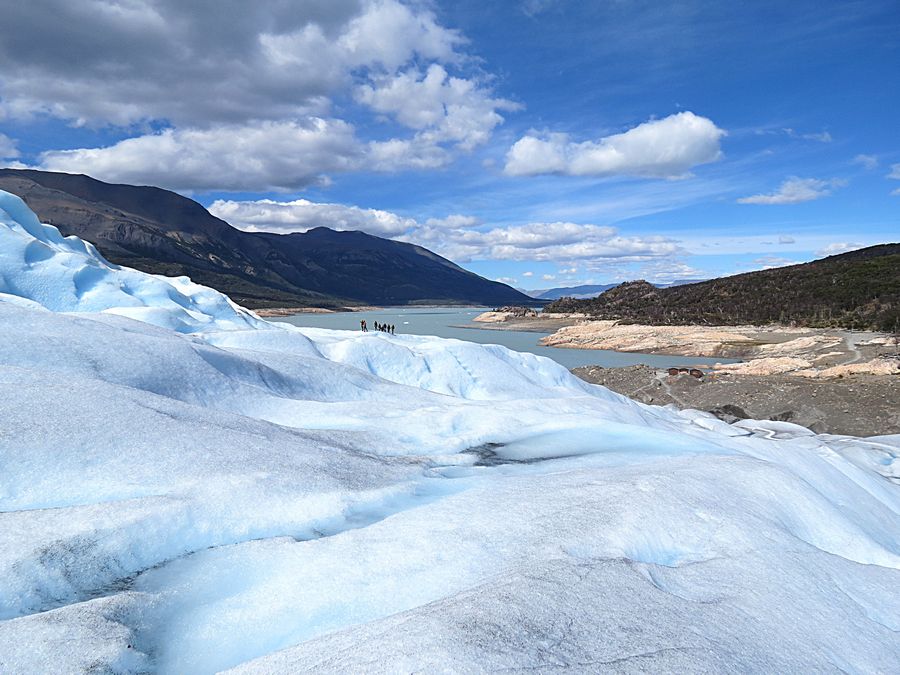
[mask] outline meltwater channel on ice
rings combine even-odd
[[[900,637],[900,438],[824,436],[787,423],[744,421],[730,426],[705,413],[645,406],[578,379],[551,360],[498,347],[436,338],[298,328],[267,323],[208,287],[110,265],[91,245],[41,224],[17,196],[0,195],[0,673],[80,672],[244,673],[553,670],[897,672]]]

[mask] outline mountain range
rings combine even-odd
[[[75,235],[94,244],[109,261],[146,272],[171,276],[187,275],[196,282],[218,289],[249,308],[356,305],[451,304],[504,305],[534,302],[531,298],[504,284],[487,280],[420,246],[376,237],[359,231],[335,231],[321,226],[302,233],[283,234],[241,231],[209,213],[200,203],[170,191],[154,187],[107,184],[89,176],[21,169],[0,169],[0,188],[21,197],[43,222],[56,226],[65,235]]]
[[[731,325],[777,323],[813,326],[900,331],[900,242],[864,248],[806,263],[752,272],[690,284],[659,288],[645,281],[626,282],[592,299],[563,298],[547,305],[546,311],[583,312],[599,318],[658,325],[683,324]]]
[[[566,297],[578,299],[588,299],[596,297],[620,284],[591,284],[568,287],[560,287],[548,289],[538,289],[525,292],[533,298],[541,300],[557,300]],[[659,288],[696,283],[704,279],[686,279],[667,283],[657,283],[653,285]]]

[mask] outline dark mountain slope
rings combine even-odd
[[[565,298],[548,305],[546,311],[580,311],[602,318],[654,324],[703,324],[718,325],[785,323],[814,326],[830,326],[891,331],[900,330],[900,243],[880,245],[829,257],[808,263],[753,272],[686,285],[658,289],[645,281],[625,283],[588,301]]]
[[[211,214],[197,202],[161,188],[106,184],[86,176],[28,170],[0,169],[0,188],[21,196],[43,221],[57,226],[66,235],[74,234],[95,244],[110,261],[157,274],[190,276],[194,280],[221,290],[242,304],[252,307],[287,306],[333,306],[350,303],[401,304],[417,302],[495,304],[528,302],[528,297],[503,284],[486,280],[425,249],[356,232],[336,232],[325,228],[289,235],[243,232]]]

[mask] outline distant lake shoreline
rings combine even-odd
[[[472,323],[474,317],[491,308],[483,307],[416,307],[402,306],[380,308],[376,310],[320,313],[300,313],[290,316],[280,316],[269,320],[305,327],[360,331],[360,321],[365,320],[371,332],[376,322],[394,325],[396,334],[431,335],[484,344],[498,344],[516,351],[531,353],[549,358],[569,369],[585,366],[622,367],[641,364],[657,368],[711,366],[715,363],[735,362],[735,359],[728,359],[586,349],[564,349],[539,345],[540,338],[551,333],[537,330],[499,330]]]

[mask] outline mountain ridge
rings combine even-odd
[[[75,235],[94,244],[109,261],[164,276],[185,276],[230,295],[235,301],[252,308],[295,306],[334,307],[357,304],[501,304],[529,302],[531,298],[501,283],[487,280],[424,248],[355,231],[341,232],[320,226],[304,233],[285,234],[241,231],[208,212],[199,202],[158,187],[107,184],[82,174],[69,174],[23,169],[0,169],[0,188],[22,197],[41,220],[57,227],[65,235]]]
[[[621,284],[619,283],[609,283],[607,284],[588,284],[566,287],[557,287],[546,289],[538,289],[530,291],[527,294],[536,299],[549,301],[561,299],[565,297],[569,297],[577,299],[591,299]],[[685,285],[706,280],[704,279],[688,279],[671,282],[653,284],[657,287],[661,288],[679,285]]]

